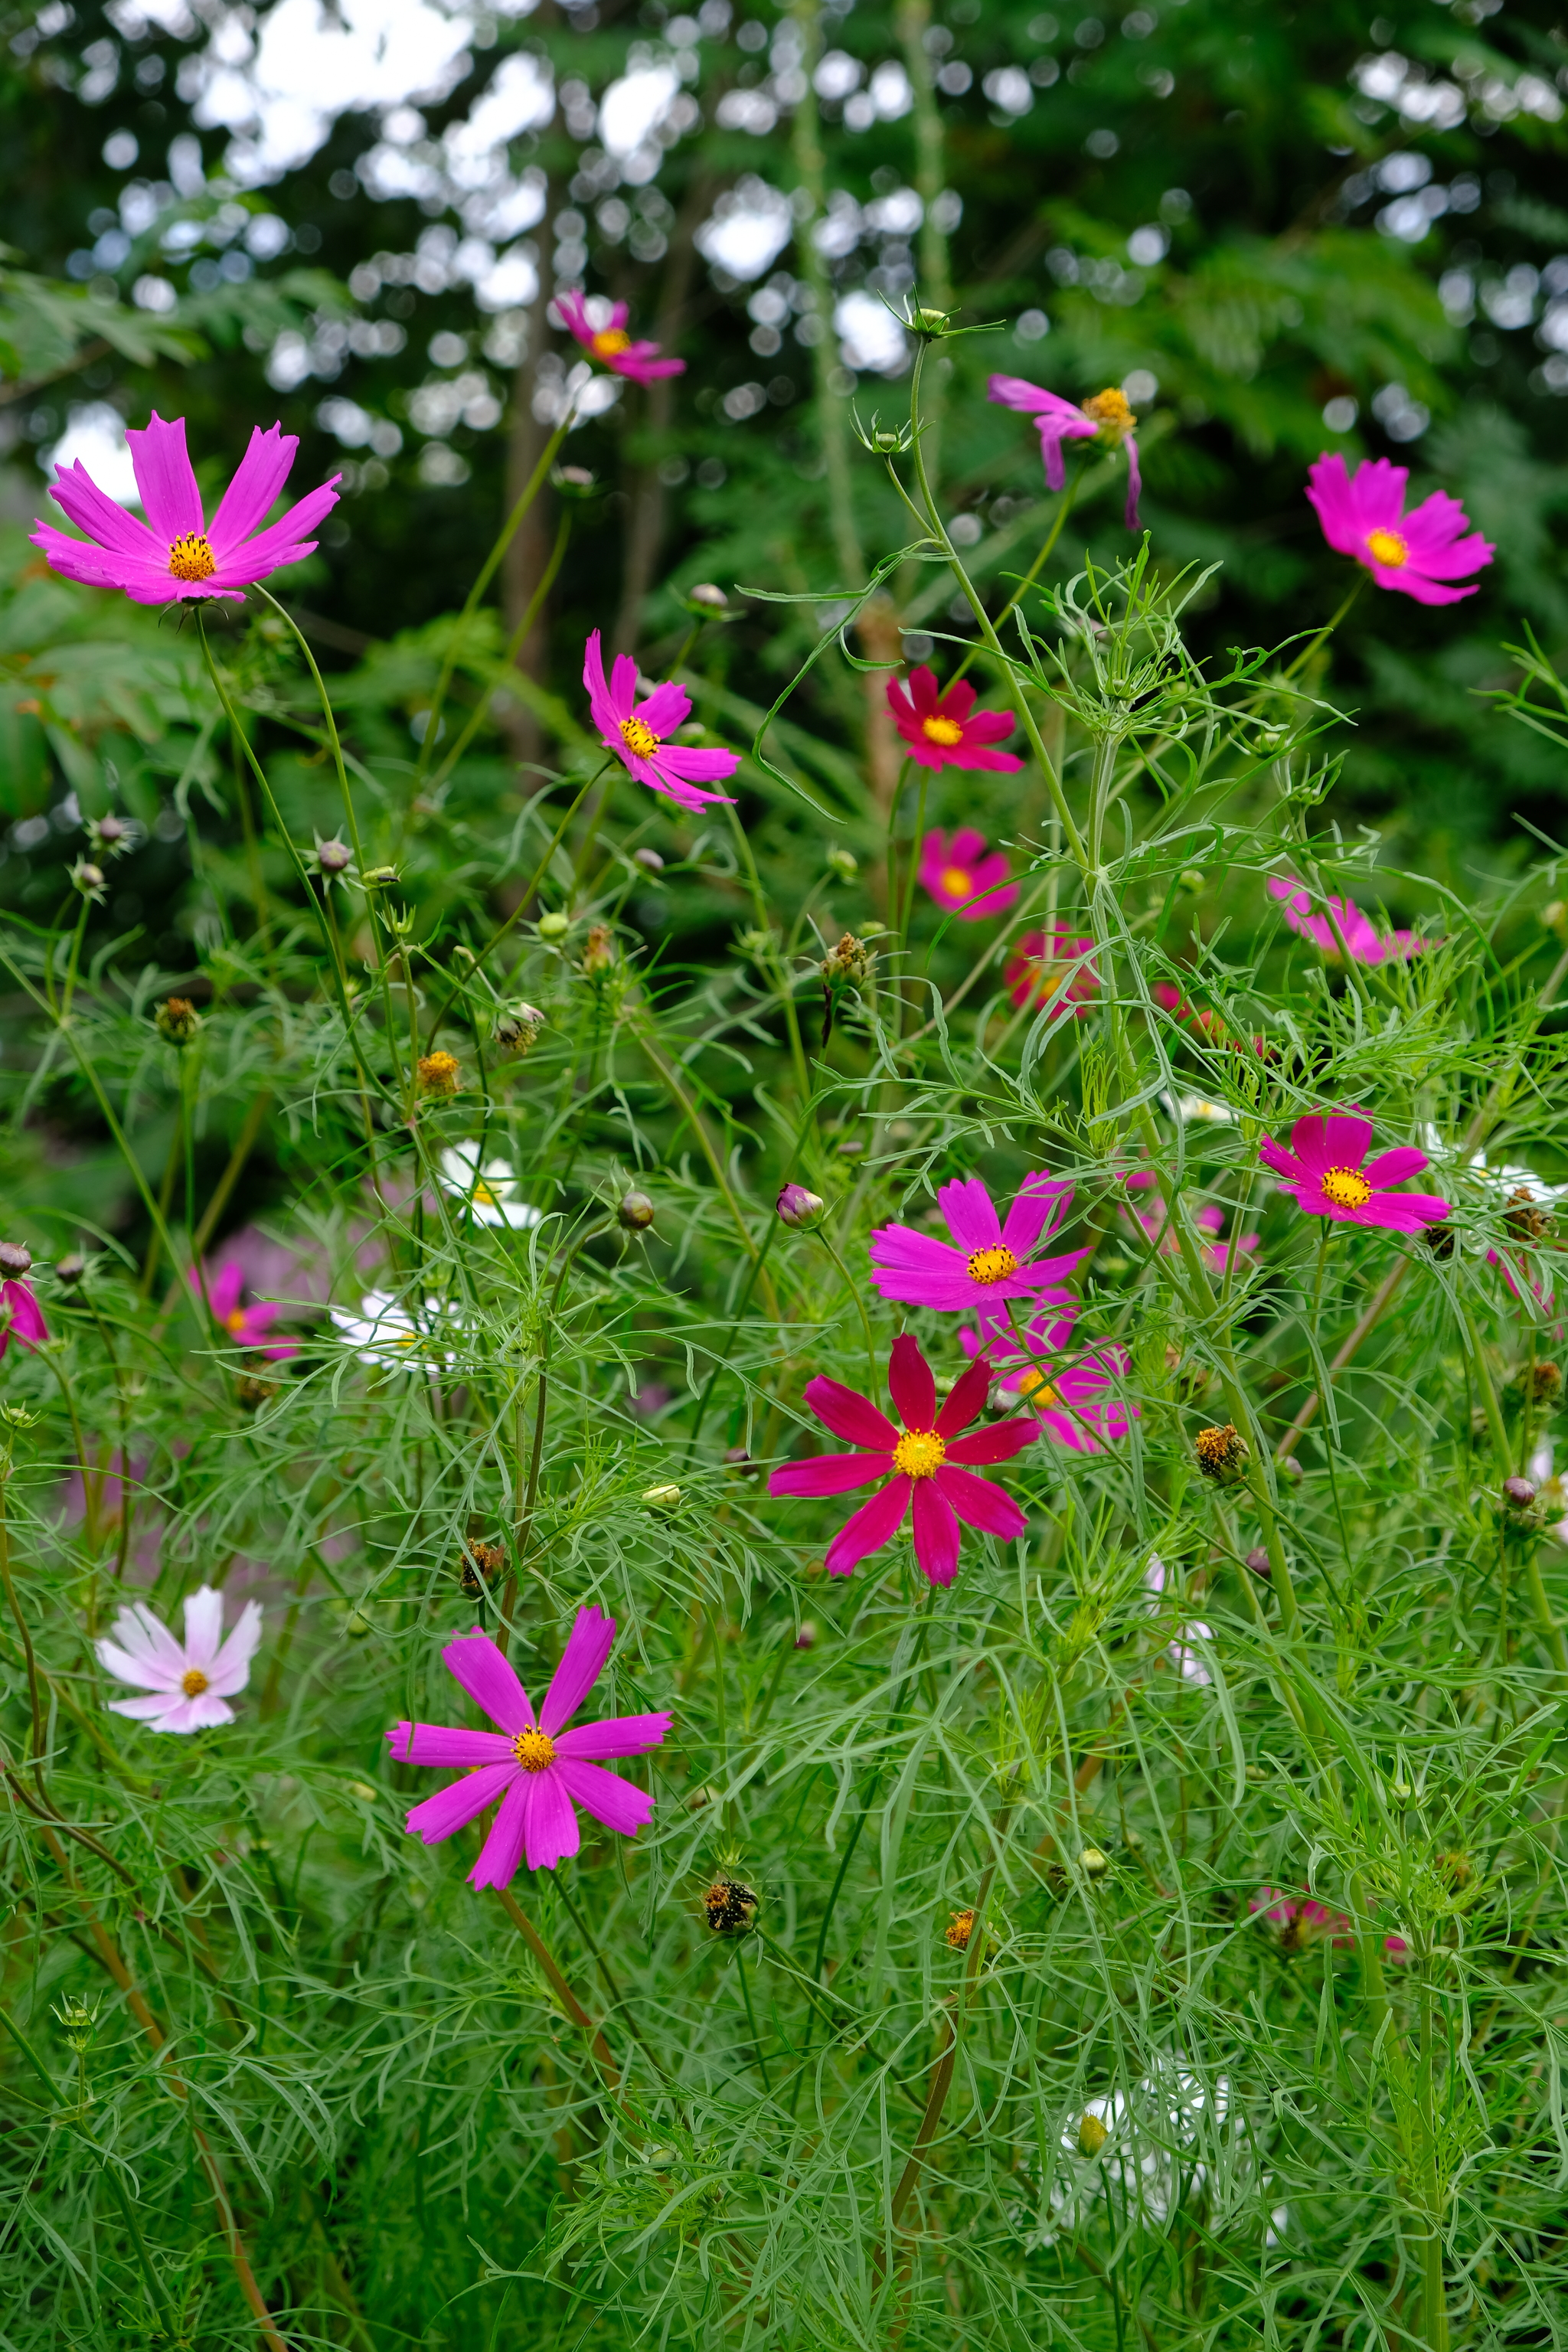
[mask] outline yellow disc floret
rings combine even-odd
[[[596,332],[592,338],[590,348],[595,356],[604,359],[610,359],[619,355],[629,347],[631,341],[630,335],[622,329],[613,328]]]
[[[1059,1403],[1057,1389],[1043,1372],[1030,1369],[1020,1374],[1015,1386],[1019,1401],[1041,1410],[1054,1408]]]
[[[967,1260],[967,1271],[971,1279],[989,1286],[1017,1272],[1018,1262],[1013,1252],[1003,1244],[973,1252]]]
[[[1324,1198],[1336,1206],[1348,1209],[1361,1209],[1371,1200],[1374,1188],[1359,1171],[1342,1167],[1332,1167],[1321,1178],[1321,1189]]]
[[[1407,562],[1409,550],[1405,539],[1392,530],[1374,529],[1366,534],[1365,543],[1368,551],[1377,563],[1389,568],[1400,568]]]
[[[923,718],[921,730],[928,740],[944,747],[952,747],[960,743],[963,736],[961,723],[950,717],[939,713]]]
[[[900,1434],[893,1452],[894,1468],[901,1474],[918,1479],[930,1477],[942,1466],[946,1450],[943,1439],[933,1431],[907,1430]]]
[[[1083,411],[1100,427],[1099,439],[1113,446],[1120,446],[1135,426],[1137,419],[1124,394],[1118,388],[1108,388],[1082,403]]]
[[[973,878],[968,871],[961,867],[952,866],[942,871],[940,879],[942,889],[951,896],[965,899],[973,894],[974,885]]]
[[[512,1751],[516,1759],[525,1771],[535,1773],[544,1770],[555,1761],[555,1750],[552,1739],[541,1729],[526,1729],[515,1737],[512,1742]]]
[[[196,583],[212,577],[217,569],[207,537],[201,533],[185,533],[175,539],[170,545],[169,572],[173,577],[186,583]]]
[[[631,717],[619,721],[620,731],[628,751],[637,757],[647,758],[659,747],[660,740],[642,718]]]
[[[187,1698],[195,1699],[209,1687],[209,1677],[199,1668],[192,1667],[185,1672],[182,1678],[181,1687]]]

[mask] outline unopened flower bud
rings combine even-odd
[[[86,1273],[88,1261],[82,1253],[70,1253],[56,1262],[55,1272],[57,1281],[68,1288],[81,1282]]]
[[[155,1011],[154,1023],[160,1034],[171,1044],[183,1048],[194,1039],[202,1024],[200,1016],[191,1001],[172,995]]]
[[[100,867],[89,860],[80,860],[73,869],[73,879],[86,896],[92,897],[103,889],[106,878]]]
[[[1079,1866],[1089,1879],[1097,1880],[1105,1876],[1110,1867],[1109,1860],[1103,1852],[1094,1846],[1086,1846],[1079,1855]]]
[[[1304,1475],[1303,1468],[1298,1457],[1291,1455],[1284,1458],[1279,1466],[1280,1470],[1293,1481],[1300,1481]]]
[[[645,846],[637,848],[633,854],[633,861],[651,875],[657,876],[664,870],[665,861],[662,856],[652,847]]]
[[[687,600],[689,604],[709,613],[719,614],[727,610],[729,602],[726,593],[714,583],[706,582],[695,584],[688,592]]]
[[[902,446],[901,436],[898,431],[881,429],[873,431],[870,436],[870,446],[875,453],[886,455],[900,454]]]
[[[595,476],[589,470],[574,465],[565,465],[554,468],[553,482],[557,489],[567,498],[581,499],[593,496],[598,488]]]
[[[118,846],[128,839],[131,828],[127,822],[111,812],[93,822],[90,829],[98,843],[112,854]]]
[[[1271,1574],[1271,1562],[1269,1555],[1266,1549],[1260,1547],[1249,1551],[1246,1556],[1245,1565],[1256,1574],[1266,1577]]]
[[[1190,892],[1195,893],[1201,891],[1205,884],[1205,876],[1201,870],[1194,868],[1187,868],[1181,872],[1178,878],[1181,887]]]
[[[1506,1505],[1514,1511],[1524,1512],[1535,1502],[1538,1489],[1532,1481],[1521,1476],[1512,1476],[1503,1481],[1501,1492]]]
[[[818,1630],[814,1621],[803,1620],[798,1627],[794,1644],[796,1650],[809,1650],[815,1647],[818,1635]]]
[[[616,947],[613,931],[608,925],[600,923],[590,928],[581,958],[581,969],[587,976],[595,977],[608,971],[616,961]]]
[[[778,1217],[786,1227],[795,1230],[809,1230],[818,1222],[825,1209],[824,1200],[798,1183],[792,1181],[784,1184],[778,1193],[775,1205]]]
[[[353,852],[349,845],[336,837],[317,844],[316,856],[321,873],[329,877],[340,875],[346,871],[353,862]]]
[[[520,1002],[505,1008],[497,1015],[492,1033],[494,1041],[503,1053],[510,1055],[524,1055],[531,1049],[544,1022],[543,1013],[530,1004]]]
[[[652,1224],[656,1213],[654,1201],[645,1192],[637,1190],[629,1190],[622,1198],[617,1208],[617,1219],[623,1229],[628,1232],[644,1232]]]
[[[454,1096],[459,1084],[460,1066],[455,1056],[444,1051],[437,1051],[419,1057],[416,1070],[417,1088],[421,1096],[441,1097]]]
[[[1099,2156],[1110,2137],[1110,2134],[1105,2125],[1091,2113],[1085,2111],[1080,2117],[1077,2136],[1077,2146],[1081,2156],[1091,2159]]]
[[[858,872],[858,861],[847,848],[836,845],[828,849],[826,856],[826,864],[840,880],[847,884],[855,879]]]
[[[92,2040],[97,2011],[89,2011],[79,1997],[68,1996],[53,2012],[58,2021],[69,2047],[79,2055],[85,2053]]]
[[[538,934],[542,940],[552,942],[563,939],[571,929],[571,918],[561,910],[553,910],[540,916],[536,927]]]
[[[368,891],[380,891],[395,887],[399,879],[398,870],[393,865],[380,865],[364,869],[360,877],[363,887]]]
[[[949,331],[950,320],[947,312],[933,307],[921,306],[913,309],[909,322],[912,331],[925,339],[938,339]]]
[[[703,1899],[710,1930],[716,1935],[731,1935],[747,1932],[752,1925],[759,1906],[759,1897],[752,1888],[736,1879],[721,1875],[711,1883]]]
[[[1194,1443],[1198,1467],[1204,1475],[1220,1485],[1233,1485],[1244,1476],[1250,1450],[1233,1423],[1201,1429]]]
[[[1562,936],[1568,928],[1568,902],[1558,899],[1551,902],[1542,909],[1542,919],[1544,926]]]
[[[7,1279],[24,1278],[30,1271],[33,1264],[30,1250],[24,1244],[6,1242],[0,1244],[0,1276]]]
[[[669,1512],[677,1508],[681,1501],[682,1490],[677,1484],[661,1484],[651,1486],[643,1492],[641,1500],[648,1508],[657,1512]]]

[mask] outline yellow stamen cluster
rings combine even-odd
[[[940,877],[942,889],[951,896],[965,899],[973,894],[974,887],[973,878],[968,871],[960,867],[952,866],[943,870]]]
[[[555,1747],[550,1736],[539,1729],[526,1729],[513,1738],[512,1750],[515,1759],[525,1771],[536,1773],[548,1769],[555,1759]]]
[[[976,1251],[968,1257],[967,1271],[970,1278],[989,1287],[1017,1272],[1018,1262],[1013,1252],[1003,1244]]]
[[[181,1687],[186,1697],[194,1699],[209,1688],[209,1677],[199,1668],[192,1667],[185,1672],[182,1678]]]
[[[1404,538],[1395,532],[1382,529],[1375,529],[1366,533],[1365,545],[1376,562],[1389,568],[1401,568],[1408,560],[1408,546]]]
[[[201,533],[185,533],[175,539],[170,545],[169,572],[172,576],[183,582],[196,583],[212,577],[217,569],[207,537]]]
[[[892,1456],[895,1471],[917,1479],[931,1477],[942,1466],[946,1450],[943,1439],[933,1431],[903,1431],[895,1446]]]
[[[661,740],[641,718],[632,717],[619,721],[620,731],[627,749],[637,757],[648,758],[658,747]]]
[[[448,1097],[457,1091],[461,1068],[455,1056],[443,1050],[419,1057],[416,1073],[420,1094]]]
[[[1363,1208],[1373,1197],[1373,1187],[1359,1171],[1336,1166],[1326,1171],[1321,1180],[1322,1196],[1336,1206],[1350,1209]]]
[[[617,356],[629,347],[631,341],[629,334],[622,329],[607,329],[594,334],[590,347],[595,357],[608,359]]]
[[[952,747],[961,743],[963,736],[963,727],[957,720],[939,713],[924,718],[921,722],[921,731],[930,741],[944,747]]]
[[[1111,446],[1119,446],[1136,425],[1137,419],[1124,394],[1119,388],[1108,388],[1081,403],[1084,411],[1099,426],[1099,439]]]

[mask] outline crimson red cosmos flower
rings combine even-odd
[[[554,306],[566,328],[587,353],[609,371],[645,384],[685,371],[685,362],[678,358],[661,356],[660,345],[651,341],[635,341],[626,330],[630,310],[626,302],[614,302],[603,327],[595,328],[584,293],[574,289],[556,295]]]
[[[1004,1462],[1037,1441],[1040,1431],[1034,1418],[1004,1421],[963,1436],[983,1409],[993,1373],[983,1356],[962,1375],[938,1414],[934,1378],[916,1339],[906,1333],[892,1342],[888,1388],[902,1425],[895,1425],[867,1397],[828,1378],[817,1376],[805,1387],[805,1402],[830,1431],[864,1451],[783,1465],[771,1475],[769,1491],[774,1496],[823,1496],[853,1491],[885,1478],[890,1483],[852,1515],[826,1549],[827,1573],[847,1575],[859,1560],[889,1541],[910,1514],[916,1560],[933,1584],[949,1585],[956,1573],[961,1521],[1008,1540],[1025,1533],[1026,1515],[1013,1499],[973,1474],[972,1467]]]
[[[986,852],[983,835],[966,826],[949,835],[935,829],[925,837],[919,869],[920,882],[935,902],[966,922],[981,919],[1005,912],[1018,898],[1018,886],[1011,882],[1009,862],[1004,851]]]
[[[1427,605],[1448,604],[1476,593],[1476,585],[1447,585],[1489,564],[1496,550],[1479,532],[1471,532],[1463,505],[1439,490],[1406,514],[1404,506],[1409,471],[1383,458],[1363,463],[1352,478],[1341,455],[1324,453],[1310,467],[1308,499],[1314,508],[1329,546],[1363,564],[1380,587],[1399,591]]]
[[[1259,1158],[1279,1176],[1284,1190],[1293,1192],[1304,1213],[1407,1234],[1447,1220],[1453,1213],[1449,1203],[1433,1195],[1398,1193],[1384,1189],[1418,1173],[1430,1164],[1427,1156],[1414,1146],[1395,1147],[1369,1161],[1366,1157],[1373,1137],[1373,1122],[1358,1114],[1312,1114],[1297,1120],[1291,1131],[1291,1152],[1267,1137],[1259,1146]]]
[[[184,419],[165,422],[153,412],[145,429],[125,435],[147,522],[134,520],[94,484],[81,462],[58,469],[49,492],[71,521],[89,536],[86,544],[40,522],[32,535],[54,570],[82,583],[121,590],[133,601],[148,604],[221,597],[244,602],[243,589],[310,553],[317,542],[305,537],[337,501],[338,475],[300,501],[265,531],[257,530],[282,490],[300,443],[277,426],[253,429],[247,450],[208,525],[186,447]]]
[[[973,712],[977,690],[965,680],[957,680],[939,696],[934,673],[925,666],[911,668],[906,684],[889,677],[886,689],[889,711],[914,762],[931,771],[947,767],[1011,772],[1022,768],[1022,759],[994,748],[1016,730],[1015,713]]]
[[[1034,930],[1022,936],[1004,969],[1004,982],[1015,1005],[1040,1007],[1057,999],[1053,1018],[1071,1010],[1078,1018],[1087,1018],[1088,1003],[1099,991],[1099,977],[1091,960],[1095,941],[1089,938],[1070,939],[1066,933]]]

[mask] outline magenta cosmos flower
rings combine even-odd
[[[1087,1250],[1037,1260],[1032,1254],[1057,1231],[1073,1198],[1072,1183],[1038,1172],[1026,1175],[1003,1224],[985,1183],[978,1178],[954,1181],[938,1189],[937,1205],[953,1240],[951,1244],[897,1223],[872,1231],[869,1244],[873,1286],[886,1298],[945,1312],[975,1313],[984,1326],[1006,1323],[1006,1301],[1026,1298],[1032,1307],[1063,1303],[1069,1297],[1061,1283],[1088,1255]]]
[[[1026,1532],[1026,1517],[1012,1498],[973,1474],[973,1467],[1003,1463],[1037,1440],[1039,1432],[1033,1418],[1003,1421],[966,1436],[962,1433],[983,1410],[993,1372],[983,1356],[960,1378],[938,1414],[934,1378],[916,1339],[906,1333],[893,1341],[889,1368],[889,1391],[902,1425],[894,1425],[868,1398],[821,1375],[806,1385],[805,1401],[825,1426],[862,1451],[784,1465],[771,1475],[771,1496],[822,1497],[849,1492],[885,1478],[890,1482],[851,1517],[828,1546],[825,1562],[828,1574],[847,1575],[860,1559],[889,1542],[910,1515],[917,1562],[933,1584],[950,1585],[957,1570],[961,1521],[1007,1540]]]
[[[263,1612],[255,1601],[247,1602],[226,1641],[223,1636],[223,1599],[220,1591],[205,1586],[184,1600],[185,1635],[183,1644],[144,1603],[135,1602],[117,1614],[109,1638],[94,1644],[100,1664],[114,1678],[142,1689],[148,1696],[108,1703],[110,1710],[147,1724],[157,1732],[189,1733],[234,1721],[228,1699],[245,1688],[261,1632]]]
[[[935,902],[967,922],[1005,912],[1018,898],[1018,887],[1011,882],[1009,862],[1002,851],[986,852],[983,835],[972,828],[960,828],[950,836],[937,829],[925,836],[919,870],[920,882]]]
[[[686,362],[679,358],[662,356],[659,344],[650,341],[635,341],[626,329],[630,309],[625,301],[613,303],[605,325],[595,328],[584,293],[574,289],[555,296],[555,308],[567,330],[592,358],[613,373],[644,384],[684,372]]]
[[[1020,757],[994,748],[1014,732],[1016,723],[1015,713],[975,712],[976,689],[965,680],[956,680],[940,696],[934,673],[923,665],[910,670],[906,683],[889,677],[886,688],[889,709],[915,764],[936,771],[950,766],[970,771],[1016,772],[1023,766]]]
[[[281,1310],[275,1303],[257,1301],[246,1307],[240,1304],[245,1280],[242,1267],[231,1259],[207,1277],[207,1298],[214,1318],[240,1347],[256,1349],[268,1360],[282,1360],[299,1354],[299,1348],[291,1343],[268,1340],[267,1334]],[[189,1277],[193,1287],[200,1289],[194,1268]]]
[[[147,604],[221,597],[243,601],[243,588],[312,552],[317,541],[306,537],[337,501],[339,475],[309,494],[266,530],[258,530],[283,488],[299,447],[298,437],[258,426],[208,526],[186,448],[184,419],[164,422],[153,412],[145,429],[126,434],[146,523],[135,520],[94,484],[80,461],[58,472],[49,494],[89,539],[86,544],[40,522],[32,536],[56,571],[85,584],[122,590],[132,601]]]
[[[1311,1114],[1298,1120],[1291,1130],[1291,1151],[1268,1138],[1259,1146],[1259,1155],[1306,1214],[1409,1234],[1452,1215],[1449,1203],[1433,1195],[1398,1193],[1384,1189],[1416,1174],[1430,1165],[1426,1155],[1413,1146],[1395,1147],[1369,1161],[1366,1157],[1373,1137],[1373,1122],[1357,1114]]]
[[[637,663],[628,656],[616,656],[606,686],[602,660],[600,631],[593,631],[586,641],[584,678],[595,720],[605,746],[616,754],[637,781],[694,811],[710,803],[729,801],[730,796],[699,789],[700,785],[730,779],[739,766],[739,754],[670,743],[667,739],[686,720],[691,706],[686,688],[670,681],[657,686],[643,704],[637,704]]]
[[[1336,921],[1352,961],[1372,965],[1393,960],[1406,960],[1425,950],[1435,942],[1421,935],[1405,929],[1382,935],[1352,900],[1331,898],[1325,900],[1327,913],[1321,916],[1311,914],[1311,895],[1306,887],[1291,877],[1271,877],[1267,885],[1269,895],[1283,903],[1285,922],[1292,931],[1311,940],[1329,957],[1338,958],[1339,945],[1329,915]]]
[[[1307,493],[1330,546],[1363,564],[1380,587],[1400,591],[1428,605],[1452,604],[1476,593],[1476,584],[1450,586],[1491,562],[1495,547],[1471,530],[1462,504],[1438,490],[1408,513],[1403,510],[1409,472],[1384,458],[1363,463],[1352,478],[1341,455],[1321,455],[1310,469]]]
[[[24,1244],[0,1243],[0,1360],[4,1356],[12,1338],[30,1349],[47,1341],[49,1337],[43,1315],[26,1277],[33,1267],[30,1252]]]
[[[1043,1315],[1032,1319],[1003,1360],[1005,1368],[996,1382],[998,1392],[1015,1397],[1037,1419],[1040,1432],[1068,1449],[1094,1454],[1124,1439],[1140,1408],[1127,1403],[1118,1391],[1130,1368],[1127,1353],[1116,1346],[1068,1353],[1074,1318],[1068,1314],[1054,1319]],[[977,1360],[988,1345],[984,1337],[963,1328],[958,1337],[965,1354]],[[989,1351],[997,1354],[1013,1334],[994,1332]]]
[[[996,374],[988,379],[989,400],[1032,416],[1039,433],[1047,487],[1059,492],[1066,479],[1062,443],[1069,439],[1098,439],[1110,448],[1126,446],[1130,479],[1124,518],[1128,530],[1138,530],[1141,476],[1134,429],[1137,419],[1121,390],[1109,387],[1079,405],[1024,379]]]
[[[1092,961],[1093,940],[1034,929],[1022,936],[1004,967],[1004,983],[1016,1007],[1043,1006],[1054,1000],[1053,1019],[1069,1012],[1080,1018],[1087,1017],[1089,1002],[1098,993],[1099,977]]]
[[[531,1870],[552,1867],[579,1851],[580,1833],[574,1807],[581,1806],[605,1826],[631,1836],[647,1824],[654,1809],[651,1795],[603,1769],[603,1759],[639,1754],[662,1743],[671,1723],[668,1712],[609,1718],[571,1729],[565,1727],[604,1671],[616,1635],[616,1622],[590,1605],[581,1610],[537,1718],[516,1672],[493,1640],[478,1630],[446,1645],[441,1654],[449,1673],[500,1729],[472,1730],[400,1721],[387,1735],[394,1759],[416,1765],[461,1769],[464,1777],[410,1810],[405,1828],[429,1844],[451,1836],[499,1798],[500,1806],[468,1883],[478,1888],[507,1885],[523,1861]]]

